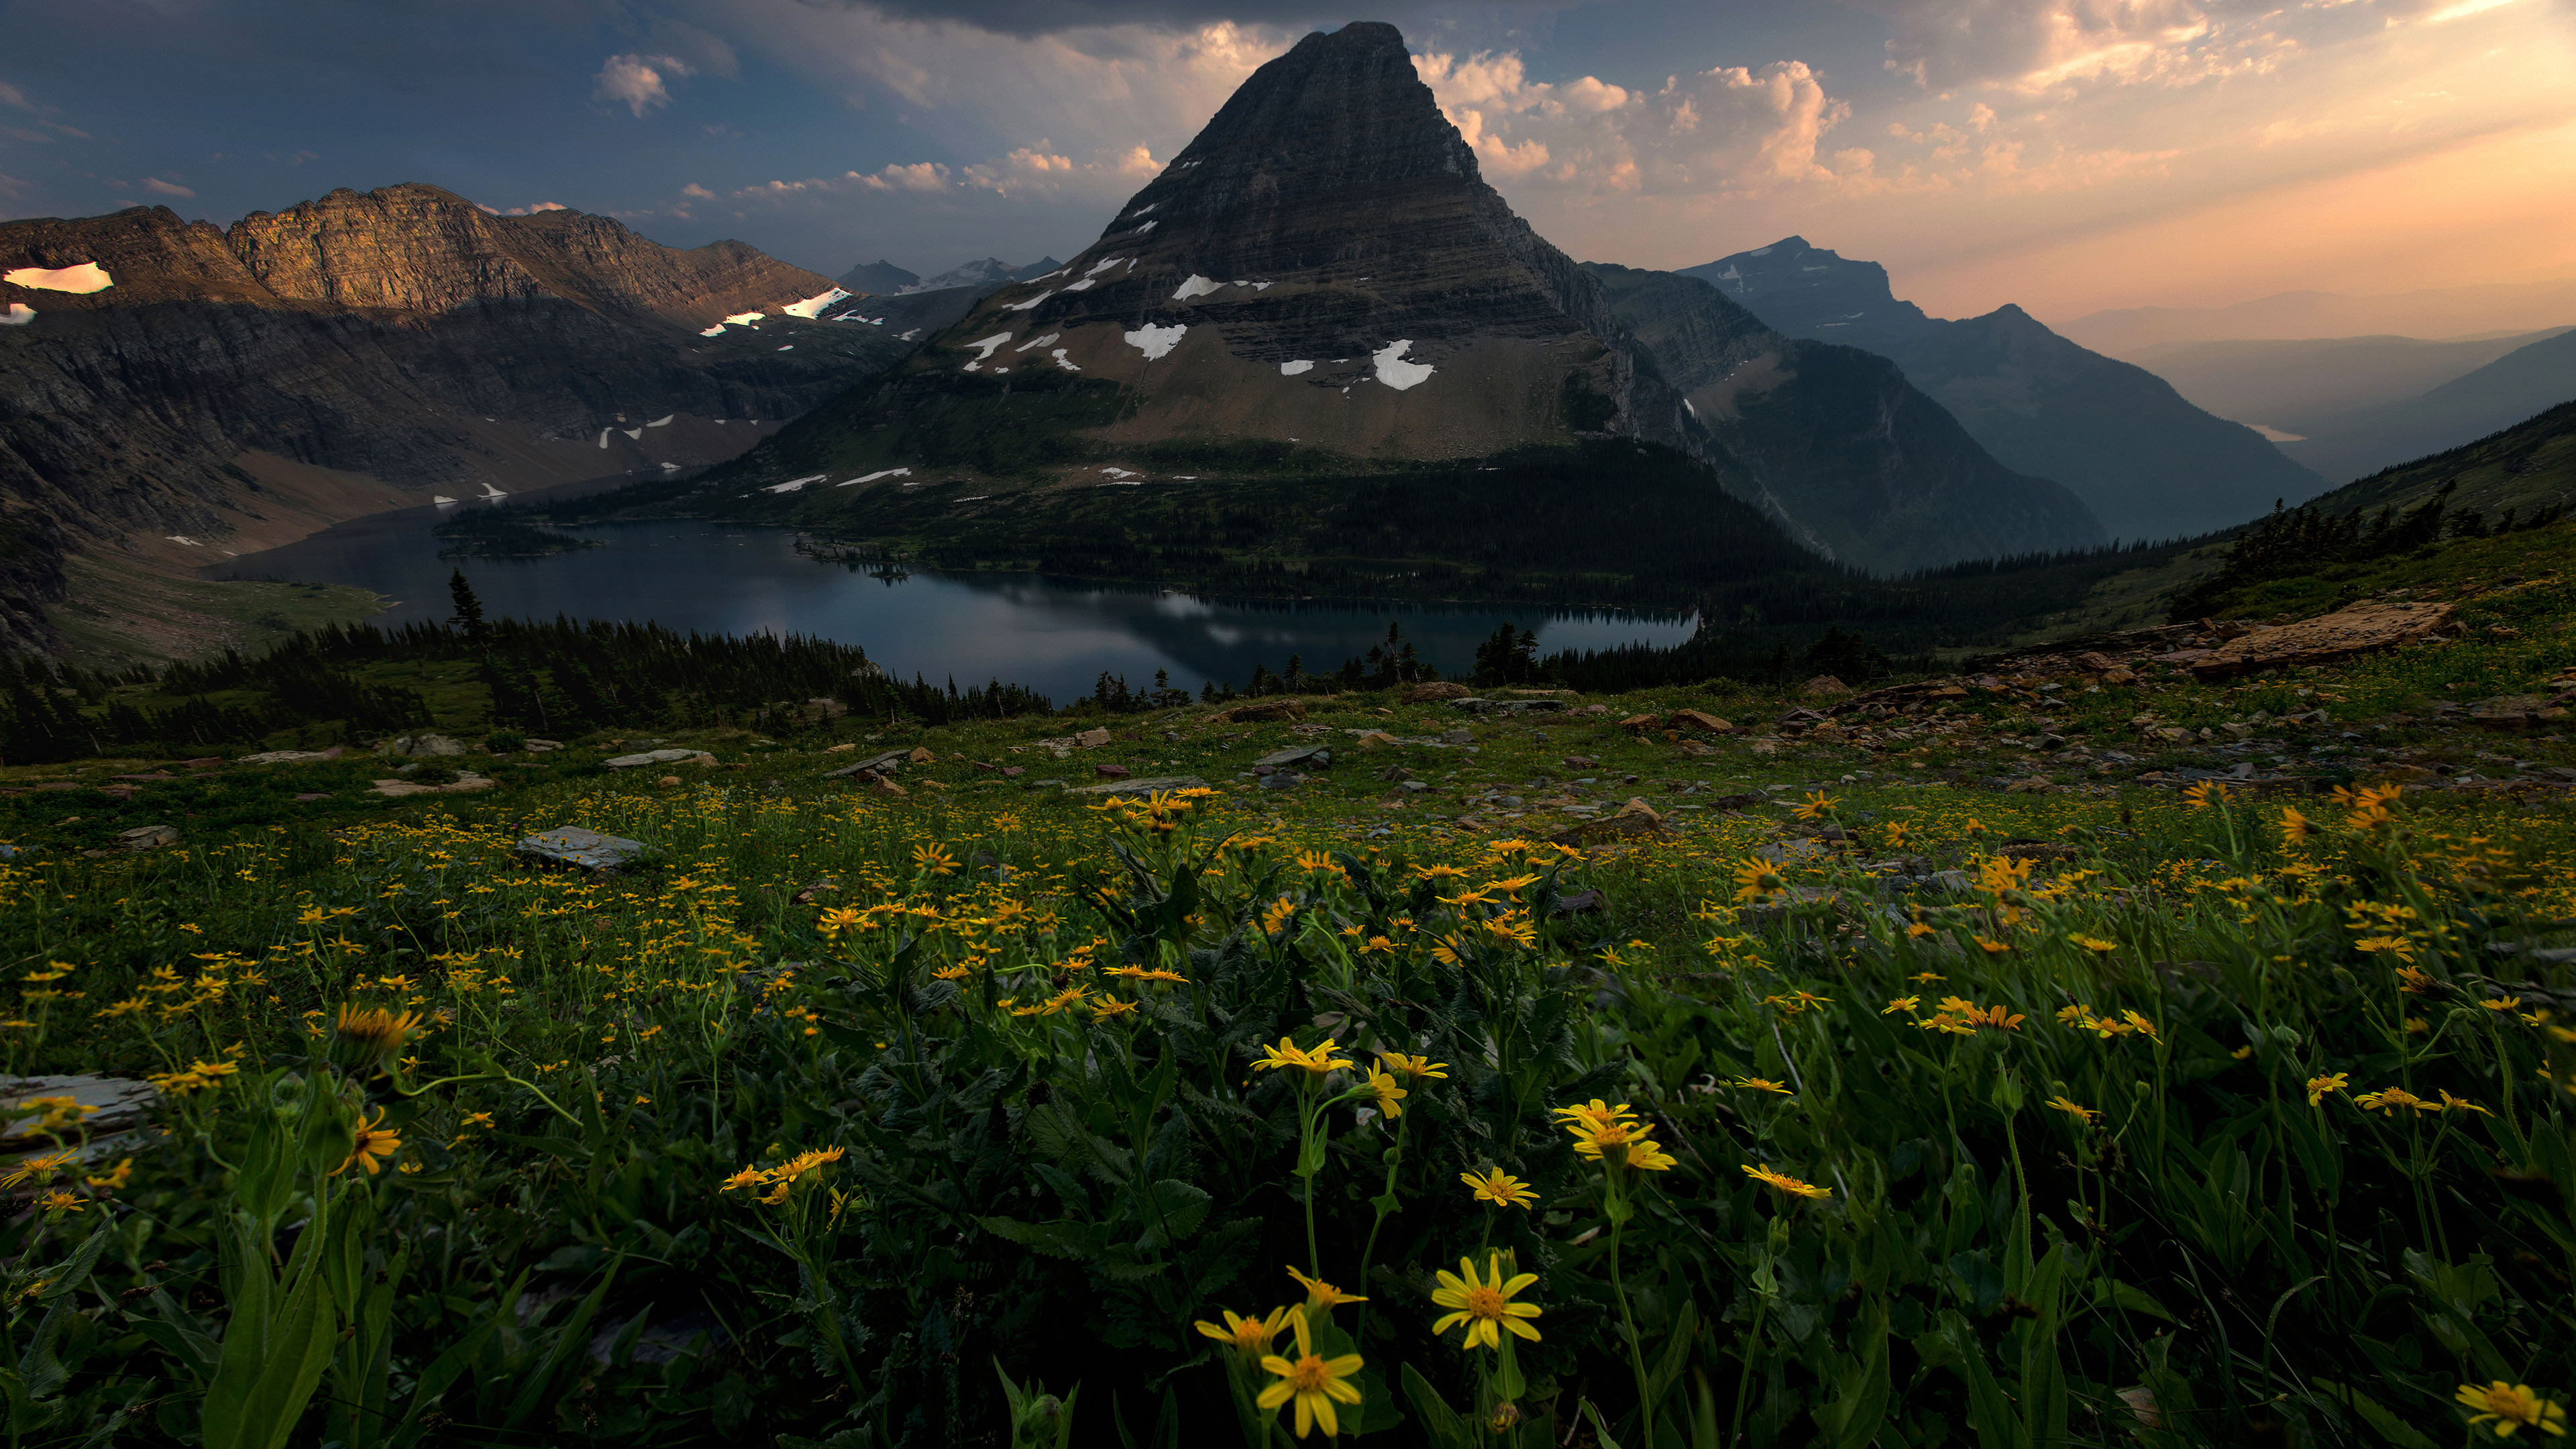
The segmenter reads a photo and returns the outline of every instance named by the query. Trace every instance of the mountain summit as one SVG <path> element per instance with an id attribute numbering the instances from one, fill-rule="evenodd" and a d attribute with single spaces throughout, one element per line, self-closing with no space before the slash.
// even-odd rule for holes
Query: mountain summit
<path id="1" fill-rule="evenodd" d="M 2011 303 L 1976 319 L 1941 320 L 1894 296 L 1887 271 L 1879 263 L 1847 258 L 1792 236 L 1679 273 L 1704 280 L 1784 334 L 1868 350 L 1894 361 L 1912 383 L 1945 406 L 1983 447 L 2011 468 L 2057 480 L 2083 499 L 2114 534 L 2133 539 L 2195 534 L 2239 522 L 2284 496 L 2296 502 L 2322 490 L 2324 481 L 2247 427 L 2204 412 L 2146 369 L 2102 356 L 2065 339 Z"/>
<path id="2" fill-rule="evenodd" d="M 1205 431 L 1294 439 L 1365 457 L 1457 458 L 1606 427 L 1680 443 L 1676 400 L 1609 343 L 1619 330 L 1571 260 L 1536 236 L 1480 178 L 1474 156 L 1419 78 L 1394 26 L 1360 23 L 1308 37 L 1255 72 L 1163 173 L 1137 193 L 1075 265 L 998 293 L 923 353 L 916 367 L 999 375 L 1034 364 L 1119 382 L 1138 398 L 1109 436 L 1134 443 Z"/>
<path id="3" fill-rule="evenodd" d="M 1036 506 L 1081 509 L 1065 491 L 1150 481 L 1206 485 L 1261 476 L 1318 480 L 1447 465 L 1473 476 L 1536 450 L 1591 457 L 1552 476 L 1594 502 L 1630 502 L 1621 470 L 1593 466 L 1656 444 L 1691 464 L 1710 518 L 1749 502 L 1833 558 L 1880 568 L 2099 542 L 2100 527 L 2065 489 L 2010 472 L 1960 435 L 1960 449 L 1914 447 L 1908 428 L 1956 426 L 1888 369 L 1885 384 L 1923 406 L 1806 407 L 1831 368 L 1804 382 L 1780 373 L 1771 402 L 1712 431 L 1657 365 L 1593 277 L 1533 231 L 1480 176 L 1474 151 L 1442 113 L 1393 26 L 1365 22 L 1309 36 L 1255 71 L 1163 172 L 1118 211 L 1098 241 L 1061 269 L 993 291 L 881 382 L 824 409 L 708 484 L 706 506 L 741 512 L 745 480 L 782 493 L 749 501 L 756 516 L 922 537 L 914 519 L 881 511 L 939 481 L 968 488 L 966 517 Z M 1804 487 L 1828 455 L 1871 471 L 1870 506 L 1847 517 Z M 818 470 L 859 476 L 809 490 Z"/>

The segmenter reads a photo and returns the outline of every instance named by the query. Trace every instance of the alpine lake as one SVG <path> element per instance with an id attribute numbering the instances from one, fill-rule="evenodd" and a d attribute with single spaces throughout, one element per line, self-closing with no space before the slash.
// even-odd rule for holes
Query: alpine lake
<path id="1" fill-rule="evenodd" d="M 617 523 L 562 529 L 602 545 L 540 557 L 442 559 L 435 525 L 469 502 L 368 514 L 280 548 L 242 555 L 207 570 L 207 576 L 358 585 L 389 601 L 369 622 L 387 629 L 450 615 L 449 572 L 461 567 L 491 617 L 653 622 L 678 632 L 818 637 L 857 645 L 892 675 L 966 687 L 996 679 L 1038 690 L 1060 704 L 1090 693 L 1104 671 L 1144 690 L 1163 672 L 1172 686 L 1197 691 L 1205 681 L 1242 688 L 1257 664 L 1279 673 L 1294 655 L 1309 672 L 1326 673 L 1384 641 L 1392 623 L 1422 659 L 1454 678 L 1471 669 L 1476 645 L 1505 623 L 1536 632 L 1541 652 L 1681 643 L 1697 626 L 1693 615 L 1380 600 L 1227 599 L 1130 585 L 1025 574 L 873 571 L 800 554 L 793 530 L 688 520 Z"/>

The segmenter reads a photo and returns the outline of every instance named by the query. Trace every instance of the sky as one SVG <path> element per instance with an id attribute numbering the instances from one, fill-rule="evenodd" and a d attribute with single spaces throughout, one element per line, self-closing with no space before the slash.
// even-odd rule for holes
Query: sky
<path id="1" fill-rule="evenodd" d="M 1692 265 L 1790 236 L 1889 266 L 1898 293 L 1945 317 L 2016 303 L 2052 321 L 2115 307 L 2220 305 L 2296 288 L 2368 293 L 2576 276 L 2576 0 L 1516 0 L 1471 6 L 1402 0 L 1364 12 L 1326 11 L 1295 0 L 481 0 L 387 7 L 307 0 L 0 0 L 0 218 L 91 215 L 148 203 L 222 223 L 342 188 L 435 182 L 501 212 L 563 206 L 610 215 L 672 246 L 735 238 L 828 276 L 882 257 L 924 275 L 987 254 L 1015 263 L 1078 252 L 1252 70 L 1313 29 L 1378 18 L 1403 28 L 1420 72 L 1512 207 L 1576 258 L 1664 268 Z"/>

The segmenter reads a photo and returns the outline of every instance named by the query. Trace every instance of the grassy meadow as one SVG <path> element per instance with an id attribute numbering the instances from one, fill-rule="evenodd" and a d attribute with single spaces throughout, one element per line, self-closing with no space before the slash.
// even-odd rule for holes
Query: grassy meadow
<path id="1" fill-rule="evenodd" d="M 1436 1446 L 2442 1445 L 2553 1438 L 2576 1391 L 2576 878 L 2565 730 L 2482 731 L 2443 705 L 2562 689 L 2576 663 L 2576 598 L 2517 535 L 2409 587 L 2462 601 L 2466 638 L 2234 683 L 2001 679 L 1901 711 L 1794 717 L 1829 700 L 1729 684 L 1567 702 L 1587 711 L 1496 720 L 1372 692 L 1309 698 L 1303 721 L 1229 723 L 1218 706 L 931 725 L 855 717 L 788 730 L 596 731 L 555 752 L 451 756 L 492 788 L 388 800 L 379 758 L 268 765 L 105 760 L 0 771 L 8 1070 L 148 1077 L 166 1094 L 157 1133 L 76 1149 L 76 1107 L 27 1104 L 0 1247 L 7 1427 L 12 1445 L 1280 1445 L 1329 1438 Z M 647 855 L 614 874 L 534 864 L 513 843 L 568 824 L 641 841 Z M 1141 799 L 1068 795 L 1106 767 L 1206 782 Z M 476 684 L 452 670 L 430 695 L 441 726 L 476 733 Z M 898 746 L 918 751 L 884 787 L 826 772 Z M 1318 744 L 1334 759 L 1281 786 L 1255 760 Z M 669 744 L 713 759 L 609 772 L 605 758 Z M 115 849 L 139 825 L 175 827 L 175 845 Z"/>

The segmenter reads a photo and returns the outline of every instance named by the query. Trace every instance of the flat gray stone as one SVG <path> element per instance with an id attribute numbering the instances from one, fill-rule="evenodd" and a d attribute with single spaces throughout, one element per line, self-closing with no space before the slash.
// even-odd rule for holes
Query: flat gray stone
<path id="1" fill-rule="evenodd" d="M 614 770 L 693 760 L 705 756 L 703 751 L 672 748 L 614 757 L 603 762 L 603 768 Z"/>
<path id="2" fill-rule="evenodd" d="M 868 759 L 827 772 L 825 778 L 848 777 L 863 773 L 890 775 L 898 772 L 909 757 L 911 751 L 907 748 L 886 751 Z"/>
<path id="3" fill-rule="evenodd" d="M 1300 767 L 1329 768 L 1332 758 L 1329 748 L 1317 745 L 1291 747 L 1272 752 L 1254 761 L 1255 765 L 1282 768 Z"/>
<path id="4" fill-rule="evenodd" d="M 65 1139 L 108 1134 L 140 1126 L 161 1094 L 146 1081 L 90 1075 L 0 1079 L 0 1102 L 14 1107 L 36 1098 L 68 1097 L 87 1110 L 77 1126 L 60 1129 Z M 32 1130 L 35 1119 L 19 1120 L 0 1141 L 0 1151 L 21 1151 L 47 1144 L 45 1135 Z"/>
<path id="5" fill-rule="evenodd" d="M 1128 779 L 1066 789 L 1062 792 L 1068 796 L 1099 797 L 1139 795 L 1193 788 L 1207 788 L 1207 782 L 1200 777 L 1185 775 Z"/>
<path id="6" fill-rule="evenodd" d="M 513 846 L 514 853 L 528 858 L 594 870 L 608 870 L 624 866 L 644 854 L 648 848 L 641 842 L 600 833 L 583 827 L 564 827 L 526 837 Z"/>
<path id="7" fill-rule="evenodd" d="M 163 825 L 151 825 L 119 831 L 117 838 L 120 848 L 128 850 L 146 850 L 176 844 L 180 839 L 180 832 L 174 827 Z"/>

